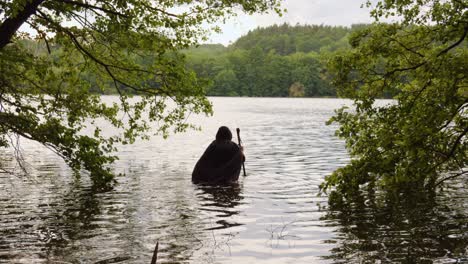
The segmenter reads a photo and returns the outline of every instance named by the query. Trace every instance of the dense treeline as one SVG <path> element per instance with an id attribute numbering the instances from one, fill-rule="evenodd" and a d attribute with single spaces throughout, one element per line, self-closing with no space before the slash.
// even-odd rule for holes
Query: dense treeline
<path id="1" fill-rule="evenodd" d="M 182 51 L 185 57 L 187 70 L 192 71 L 200 78 L 199 85 L 205 85 L 207 95 L 214 96 L 284 97 L 308 97 L 335 96 L 336 92 L 329 82 L 323 59 L 328 54 L 337 50 L 349 48 L 348 39 L 351 32 L 367 25 L 355 25 L 351 27 L 338 27 L 319 25 L 292 25 L 285 24 L 254 29 L 228 47 L 218 44 L 205 44 Z M 97 82 L 96 73 L 92 71 L 84 71 L 79 74 L 88 82 L 90 93 L 113 94 L 117 93 L 112 80 L 103 80 Z M 45 43 L 26 40 L 22 44 L 35 54 L 46 54 L 50 52 L 53 57 L 59 60 L 62 52 L 60 46 L 52 43 L 48 47 Z M 154 63 L 155 57 L 150 54 L 133 58 L 143 65 L 150 65 Z M 121 86 L 118 93 L 136 94 L 134 90 Z M 165 56 L 171 59 L 175 57 L 183 59 L 180 54 L 169 52 Z M 56 68 L 57 73 L 61 72 L 61 68 Z"/>
<path id="2" fill-rule="evenodd" d="M 334 96 L 335 92 L 326 79 L 326 73 L 320 59 L 324 54 L 340 49 L 348 48 L 348 36 L 350 32 L 366 25 L 357 25 L 350 27 L 336 27 L 319 25 L 301 25 L 291 26 L 286 24 L 254 29 L 228 47 L 220 45 L 205 45 L 185 51 L 188 68 L 196 72 L 199 77 L 211 80 L 207 93 L 208 95 L 223 96 L 271 96 L 275 97 L 296 96 Z"/>
<path id="3" fill-rule="evenodd" d="M 334 50 L 347 46 L 347 36 L 349 31 L 362 25 L 354 25 L 350 28 L 346 27 L 318 25 L 300 25 L 292 26 L 288 24 L 274 25 L 269 27 L 256 29 L 243 36 L 233 43 L 232 47 L 236 49 L 251 49 L 259 45 L 266 53 L 273 50 L 278 54 L 283 55 L 288 55 L 294 53 L 302 52 L 307 53 L 312 51 L 319 52 L 323 49 Z"/>

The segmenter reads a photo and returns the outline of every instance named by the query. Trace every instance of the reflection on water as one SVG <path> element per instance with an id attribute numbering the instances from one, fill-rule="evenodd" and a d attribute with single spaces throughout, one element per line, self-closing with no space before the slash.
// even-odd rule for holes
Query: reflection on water
<path id="1" fill-rule="evenodd" d="M 373 190 L 357 193 L 345 199 L 334 192 L 330 197 L 330 207 L 321 219 L 338 228 L 337 236 L 328 242 L 337 245 L 331 251 L 331 255 L 323 257 L 336 263 L 373 263 L 380 261 L 387 263 L 468 263 L 468 238 L 467 195 L 463 193 L 466 188 L 466 181 L 452 181 L 448 190 L 439 195 L 414 186 L 408 186 L 404 191 L 376 195 Z"/>
<path id="2" fill-rule="evenodd" d="M 194 119 L 205 129 L 174 136 L 167 140 L 156 138 L 130 146 L 123 146 L 118 153 L 120 159 L 114 166 L 116 173 L 125 173 L 114 190 L 103 193 L 94 192 L 86 175 L 76 181 L 62 161 L 40 146 L 29 142 L 23 142 L 26 159 L 32 169 L 28 177 L 17 177 L 0 173 L 0 263 L 150 263 L 156 241 L 160 242 L 158 263 L 371 263 L 378 260 L 384 263 L 462 263 L 466 261 L 468 240 L 468 198 L 465 192 L 466 182 L 453 182 L 448 189 L 437 196 L 414 191 L 409 199 L 397 194 L 383 196 L 365 192 L 343 201 L 334 196 L 329 206 L 327 197 L 317 197 L 318 187 L 324 176 L 349 161 L 343 142 L 334 136 L 334 128 L 323 125 L 335 109 L 348 102 L 334 99 L 214 98 L 215 117 Z M 247 157 L 246 165 L 247 177 L 241 177 L 238 185 L 220 187 L 200 186 L 191 183 L 191 172 L 200 155 L 212 140 L 220 124 L 241 129 Z M 2 150 L 0 157 L 4 165 L 12 167 L 11 153 Z"/>
<path id="3" fill-rule="evenodd" d="M 207 185 L 205 186 L 201 185 L 197 187 L 197 189 L 203 191 L 197 195 L 200 199 L 201 210 L 206 211 L 212 212 L 216 213 L 216 217 L 221 218 L 215 222 L 219 226 L 206 228 L 206 230 L 210 230 L 221 229 L 242 225 L 241 223 L 231 223 L 230 220 L 231 216 L 240 214 L 238 210 L 234 207 L 238 206 L 243 198 L 241 194 L 241 186 L 238 184 L 231 184 L 233 185 L 221 186 L 211 186 Z"/>

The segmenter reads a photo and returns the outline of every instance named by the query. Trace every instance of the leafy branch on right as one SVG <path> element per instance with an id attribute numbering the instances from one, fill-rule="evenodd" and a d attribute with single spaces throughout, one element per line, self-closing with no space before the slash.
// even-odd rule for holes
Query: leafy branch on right
<path id="1" fill-rule="evenodd" d="M 367 5 L 373 7 L 371 14 L 376 20 L 374 24 L 352 34 L 349 40 L 351 49 L 338 52 L 327 58 L 327 66 L 332 82 L 340 96 L 354 99 L 354 109 L 344 108 L 338 110 L 328 123 L 340 124 L 336 134 L 345 140 L 352 159 L 348 165 L 335 171 L 332 175 L 326 177 L 321 186 L 322 192 L 332 188 L 342 195 L 354 193 L 362 187 L 370 183 L 384 189 L 398 188 L 402 186 L 423 186 L 431 190 L 451 179 L 468 174 L 468 148 L 467 143 L 468 121 L 468 47 L 466 39 L 468 32 L 468 5 L 466 1 L 442 1 L 436 0 L 408 1 L 387 0 L 378 2 L 374 7 L 369 1 Z M 398 23 L 380 23 L 380 19 L 398 16 Z M 375 100 L 390 97 L 395 100 L 383 103 Z"/>

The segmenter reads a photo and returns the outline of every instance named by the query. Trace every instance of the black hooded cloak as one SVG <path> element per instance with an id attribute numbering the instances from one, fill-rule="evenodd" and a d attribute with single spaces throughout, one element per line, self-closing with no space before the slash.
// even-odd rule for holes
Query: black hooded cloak
<path id="1" fill-rule="evenodd" d="M 229 184 L 237 181 L 238 180 L 242 164 L 245 158 L 242 152 L 237 144 L 231 141 L 232 135 L 227 127 L 220 127 L 216 136 L 216 140 L 210 144 L 196 164 L 192 174 L 192 181 L 195 183 L 218 184 Z"/>

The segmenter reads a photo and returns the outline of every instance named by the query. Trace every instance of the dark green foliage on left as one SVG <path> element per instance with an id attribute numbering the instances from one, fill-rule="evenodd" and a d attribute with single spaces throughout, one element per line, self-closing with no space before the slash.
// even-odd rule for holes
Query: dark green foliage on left
<path id="1" fill-rule="evenodd" d="M 185 121 L 190 113 L 211 114 L 211 105 L 205 96 L 206 82 L 198 80 L 194 73 L 186 68 L 184 57 L 178 51 L 196 44 L 205 36 L 208 30 L 201 26 L 232 15 L 241 10 L 249 13 L 271 11 L 281 12 L 278 0 L 237 0 L 227 1 L 215 0 L 185 1 L 163 0 L 154 1 L 150 0 L 49 1 L 45 0 L 0 0 L 0 137 L 0 147 L 17 147 L 13 137 L 19 136 L 39 142 L 61 156 L 74 171 L 87 170 L 96 186 L 108 186 L 114 177 L 108 165 L 115 160 L 115 144 L 129 144 L 140 138 L 146 138 L 153 133 L 166 136 L 171 132 L 179 132 L 193 126 Z M 109 93 L 109 91 L 118 93 L 115 102 L 104 102 L 97 93 Z M 32 36 L 19 30 L 26 24 L 36 33 Z M 114 134 L 104 133 L 98 123 L 114 130 Z M 129 98 L 136 93 L 139 98 Z"/>

